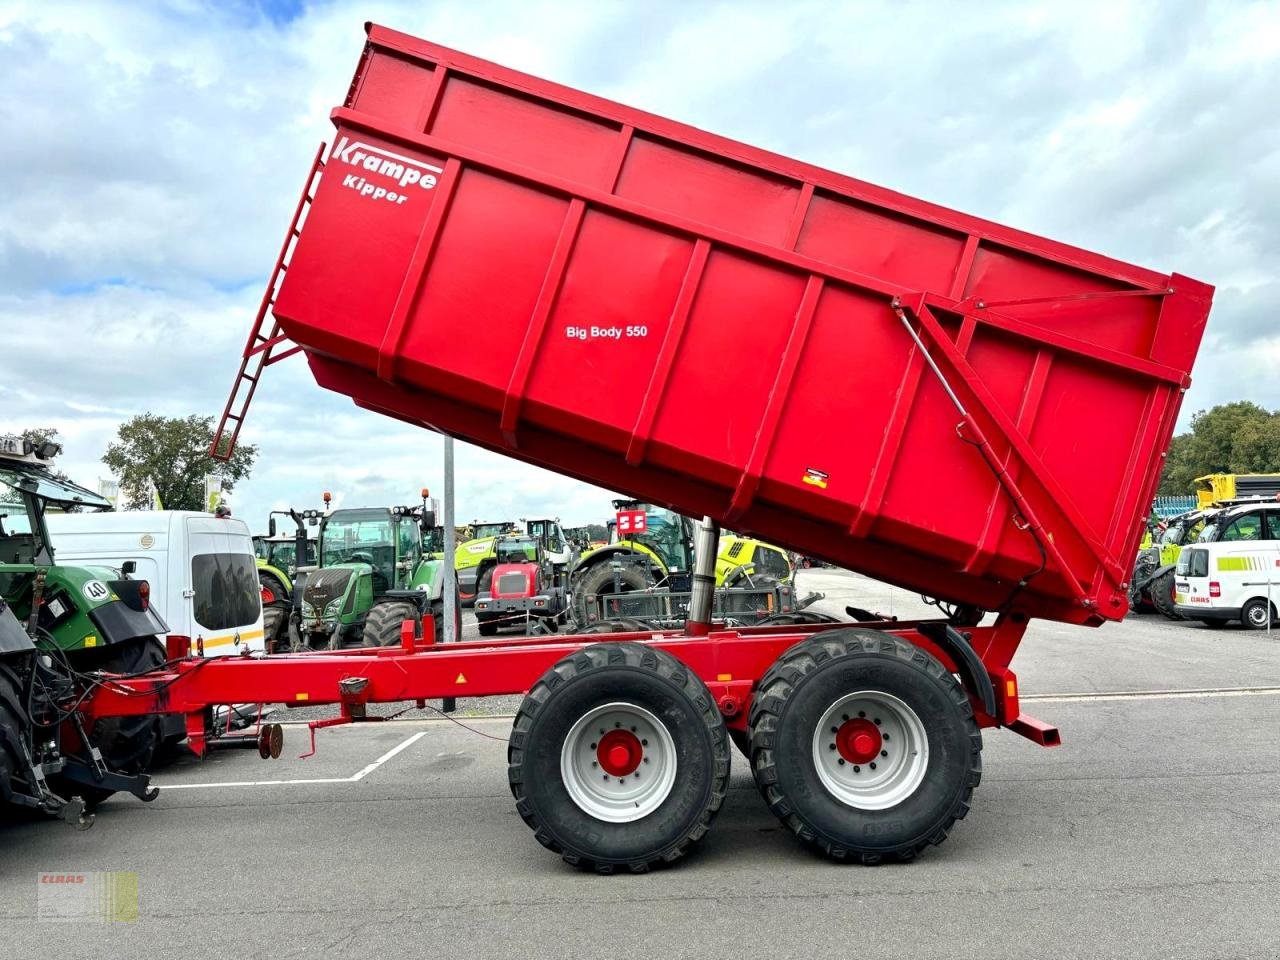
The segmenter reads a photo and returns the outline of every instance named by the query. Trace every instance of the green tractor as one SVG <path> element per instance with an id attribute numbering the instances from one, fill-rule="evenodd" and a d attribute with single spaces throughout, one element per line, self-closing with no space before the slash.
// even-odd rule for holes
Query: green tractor
<path id="1" fill-rule="evenodd" d="M 373 508 L 341 508 L 322 516 L 318 511 L 303 511 L 301 517 L 318 519 L 319 531 L 316 547 L 316 568 L 300 573 L 295 585 L 291 645 L 293 650 L 332 649 L 362 644 L 369 647 L 399 644 L 402 622 L 432 617 L 437 640 L 444 636 L 442 529 L 435 525 L 435 511 L 424 490 L 422 505 Z M 454 618 L 458 636 L 461 628 L 460 611 Z"/>
<path id="2" fill-rule="evenodd" d="M 300 569 L 308 569 L 315 564 L 315 542 L 308 536 L 307 525 L 314 527 L 320 522 L 314 515 L 308 518 L 298 511 L 290 509 L 281 511 L 270 511 L 267 536 L 253 536 L 262 603 L 265 639 L 269 650 L 282 646 L 286 636 L 295 580 Z M 295 533 L 277 533 L 276 516 L 288 517 L 295 525 Z"/>
<path id="3" fill-rule="evenodd" d="M 158 668 L 166 662 L 166 649 L 156 635 L 168 632 L 164 622 L 151 607 L 148 581 L 129 579 L 130 568 L 57 566 L 45 519 L 46 511 L 111 509 L 107 500 L 54 474 L 49 466 L 61 448 L 55 443 L 0 437 L 0 800 L 48 812 L 79 815 L 121 788 L 149 800 L 146 774 L 157 748 L 171 733 L 158 715 L 102 719 L 86 730 L 75 712 L 75 690 L 95 674 L 130 674 Z M 58 718 L 70 712 L 78 742 L 58 743 Z"/>
<path id="4" fill-rule="evenodd" d="M 587 597 L 655 589 L 683 592 L 692 590 L 693 550 L 693 521 L 655 504 L 621 499 L 613 501 L 614 511 L 644 515 L 643 531 L 619 535 L 616 522 L 609 521 L 609 544 L 583 552 L 571 574 L 572 614 L 580 625 L 592 622 L 587 609 Z M 717 588 L 791 582 L 794 572 L 788 553 L 778 548 L 751 538 L 728 535 L 719 540 L 715 569 Z"/>

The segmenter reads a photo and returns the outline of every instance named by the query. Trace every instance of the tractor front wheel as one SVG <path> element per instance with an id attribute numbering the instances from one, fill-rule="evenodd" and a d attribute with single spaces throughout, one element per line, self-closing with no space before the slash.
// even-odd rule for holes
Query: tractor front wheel
<path id="1" fill-rule="evenodd" d="M 407 601 L 393 600 L 377 603 L 368 611 L 363 630 L 363 646 L 368 647 L 382 647 L 400 644 L 402 624 L 406 620 L 416 620 L 418 616 L 418 608 L 412 603 Z"/>
<path id="2" fill-rule="evenodd" d="M 105 718 L 97 719 L 88 733 L 91 743 L 99 749 L 106 767 L 112 772 L 131 775 L 148 772 L 163 741 L 162 719 L 158 714 Z M 71 655 L 71 663 L 80 671 L 97 670 L 124 675 L 134 675 L 158 669 L 166 663 L 166 649 L 156 637 L 139 637 L 93 651 L 82 651 Z M 77 784 L 57 790 L 64 795 L 76 794 L 82 797 L 88 809 L 92 809 L 115 792 L 105 788 Z"/>
<path id="3" fill-rule="evenodd" d="M 928 846 L 943 842 L 955 821 L 965 815 L 981 774 L 981 735 L 967 695 L 955 678 L 930 654 L 891 635 L 867 629 L 849 628 L 821 632 L 787 650 L 763 676 L 750 713 L 750 759 L 755 780 L 772 813 L 802 841 L 833 860 L 871 864 L 912 859 Z"/>
<path id="4" fill-rule="evenodd" d="M 1179 621 L 1186 619 L 1177 611 L 1174 601 L 1174 594 L 1175 584 L 1174 571 L 1171 569 L 1152 580 L 1149 585 L 1148 590 L 1152 603 L 1158 612 L 1170 619 Z"/>

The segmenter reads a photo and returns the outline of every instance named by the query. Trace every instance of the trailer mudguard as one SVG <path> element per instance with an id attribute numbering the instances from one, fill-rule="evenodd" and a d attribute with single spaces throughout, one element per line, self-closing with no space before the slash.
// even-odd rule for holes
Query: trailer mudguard
<path id="1" fill-rule="evenodd" d="M 918 631 L 945 651 L 953 660 L 966 690 L 981 701 L 988 716 L 996 717 L 996 697 L 988 670 L 963 633 L 943 621 L 919 624 Z"/>

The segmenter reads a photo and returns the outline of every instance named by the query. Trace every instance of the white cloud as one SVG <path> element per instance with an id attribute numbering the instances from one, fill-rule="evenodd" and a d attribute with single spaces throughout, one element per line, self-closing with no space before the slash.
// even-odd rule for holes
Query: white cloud
<path id="1" fill-rule="evenodd" d="M 332 132 L 326 116 L 347 90 L 368 19 L 951 206 L 1162 270 L 1176 270 L 1219 284 L 1218 304 L 1183 413 L 1242 396 L 1276 407 L 1280 289 L 1280 128 L 1272 116 L 1280 94 L 1280 12 L 1274 4 L 1071 5 L 502 3 L 332 2 L 273 19 L 274 4 L 84 2 L 72 7 L 33 0 L 0 6 L 0 178 L 0 336 L 9 363 L 0 388 L 0 428 L 56 424 L 68 441 L 67 469 L 90 484 L 104 470 L 97 460 L 120 418 L 146 410 L 176 415 L 220 410 L 246 330 L 316 144 Z M 326 487 L 350 501 L 409 500 L 422 484 L 439 489 L 439 438 L 359 410 L 316 387 L 299 359 L 271 369 L 244 434 L 261 448 L 260 465 L 234 497 L 238 511 L 253 521 L 275 505 L 315 502 Z M 608 494 L 465 446 L 459 450 L 459 511 L 467 518 L 550 511 L 580 522 L 606 514 Z"/>

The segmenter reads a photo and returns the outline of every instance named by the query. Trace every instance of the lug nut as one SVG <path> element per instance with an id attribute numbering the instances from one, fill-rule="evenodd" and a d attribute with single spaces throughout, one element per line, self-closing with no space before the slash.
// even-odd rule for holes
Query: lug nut
<path id="1" fill-rule="evenodd" d="M 890 739 L 890 735 L 886 732 L 887 733 L 882 734 L 883 740 L 887 741 Z"/>
<path id="2" fill-rule="evenodd" d="M 633 725 L 633 726 L 630 727 L 630 731 L 634 734 L 637 730 L 637 727 Z"/>
<path id="3" fill-rule="evenodd" d="M 829 743 L 829 750 L 835 751 L 837 748 L 835 743 L 831 743 L 830 745 Z"/>
<path id="4" fill-rule="evenodd" d="M 642 746 L 648 746 L 648 742 L 647 739 L 641 739 L 641 742 Z"/>
<path id="5" fill-rule="evenodd" d="M 847 722 L 850 719 L 848 714 L 846 713 L 842 715 L 842 720 Z"/>
<path id="6" fill-rule="evenodd" d="M 887 758 L 888 756 L 887 751 L 883 750 L 880 752 L 880 756 L 883 757 Z"/>
<path id="7" fill-rule="evenodd" d="M 594 751 L 597 747 L 597 743 L 594 742 L 590 744 L 590 749 Z"/>
<path id="8" fill-rule="evenodd" d="M 846 764 L 846 762 L 843 758 L 839 758 L 838 760 L 838 764 L 842 766 Z"/>
<path id="9" fill-rule="evenodd" d="M 839 728 L 835 726 L 831 727 L 831 729 L 832 734 L 837 734 L 839 730 Z"/>
<path id="10" fill-rule="evenodd" d="M 594 768 L 598 767 L 598 762 L 596 761 L 592 761 L 592 767 Z"/>
<path id="11" fill-rule="evenodd" d="M 881 725 L 881 719 L 879 718 L 874 718 L 873 723 L 878 726 Z"/>
<path id="12" fill-rule="evenodd" d="M 858 717 L 861 718 L 865 718 L 866 714 L 865 711 L 859 711 L 858 713 Z"/>
<path id="13" fill-rule="evenodd" d="M 635 772 L 633 776 L 638 779 L 640 775 L 639 771 Z"/>
<path id="14" fill-rule="evenodd" d="M 860 772 L 860 766 L 854 764 L 853 768 L 853 772 L 858 773 Z"/>
<path id="15" fill-rule="evenodd" d="M 876 763 L 873 761 L 868 764 L 869 768 L 873 770 L 876 769 Z"/>

